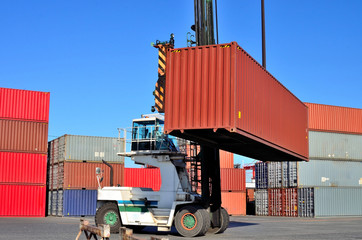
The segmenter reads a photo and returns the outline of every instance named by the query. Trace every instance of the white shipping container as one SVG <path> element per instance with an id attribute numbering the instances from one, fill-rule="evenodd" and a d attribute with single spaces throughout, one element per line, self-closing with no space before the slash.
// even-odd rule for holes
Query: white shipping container
<path id="1" fill-rule="evenodd" d="M 310 159 L 310 162 L 298 162 L 298 187 L 303 187 L 362 187 L 362 161 L 358 162 L 357 161 L 333 160 L 320 160 Z"/>
<path id="2" fill-rule="evenodd" d="M 309 158 L 314 159 L 320 159 L 331 160 L 335 159 L 340 160 L 347 160 L 362 161 L 362 135 L 352 134 L 333 133 L 327 132 L 321 132 L 309 131 Z"/>
<path id="3" fill-rule="evenodd" d="M 70 160 L 71 161 L 92 161 L 101 162 L 102 159 L 108 162 L 124 162 L 124 159 L 116 154 L 124 151 L 124 139 L 122 139 L 107 137 L 81 136 L 77 135 L 65 135 L 61 137 L 53 140 L 49 146 L 53 149 L 49 149 L 50 164 L 57 163 Z"/>

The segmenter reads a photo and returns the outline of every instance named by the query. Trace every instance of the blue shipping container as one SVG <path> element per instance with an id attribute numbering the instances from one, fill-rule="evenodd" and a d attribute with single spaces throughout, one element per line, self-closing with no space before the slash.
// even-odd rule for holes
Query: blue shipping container
<path id="1" fill-rule="evenodd" d="M 268 164 L 264 162 L 259 162 L 255 164 L 255 168 L 256 188 L 259 189 L 264 189 L 268 188 Z"/>
<path id="2" fill-rule="evenodd" d="M 63 216 L 90 216 L 95 215 L 96 211 L 97 194 L 97 190 L 64 190 L 63 197 Z"/>

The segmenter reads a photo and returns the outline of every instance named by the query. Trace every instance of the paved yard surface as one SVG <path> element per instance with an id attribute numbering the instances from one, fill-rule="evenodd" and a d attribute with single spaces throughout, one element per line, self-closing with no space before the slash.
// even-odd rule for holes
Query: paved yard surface
<path id="1" fill-rule="evenodd" d="M 264 217 L 249 216 L 245 217 L 231 217 L 231 221 L 229 227 L 225 233 L 216 235 L 211 234 L 193 239 L 272 239 L 278 240 L 285 239 L 362 239 L 362 217 L 348 218 L 344 217 L 338 218 L 319 218 L 315 219 L 299 218 Z M 46 218 L 0 218 L 0 238 L 5 240 L 14 239 L 18 240 L 27 239 L 46 239 L 63 240 L 75 239 L 78 232 L 79 218 L 66 218 L 48 217 Z M 171 239 L 188 239 L 179 236 L 175 230 L 165 233 L 157 233 L 155 228 L 148 227 L 142 232 L 133 234 L 141 239 L 147 239 L 151 236 L 165 237 Z M 110 239 L 117 240 L 119 236 L 115 234 Z M 94 224 L 93 218 L 88 219 Z M 81 239 L 85 239 L 83 234 Z"/>

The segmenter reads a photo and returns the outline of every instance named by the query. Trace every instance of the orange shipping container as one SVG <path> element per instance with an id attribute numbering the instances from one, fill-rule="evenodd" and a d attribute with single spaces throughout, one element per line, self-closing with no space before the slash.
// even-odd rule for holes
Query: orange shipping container
<path id="1" fill-rule="evenodd" d="M 269 216 L 283 216 L 283 208 L 282 193 L 282 189 L 268 189 L 268 208 Z"/>
<path id="2" fill-rule="evenodd" d="M 222 191 L 221 194 L 222 203 L 222 207 L 224 207 L 230 215 L 246 215 L 246 192 L 230 192 Z"/>
<path id="3" fill-rule="evenodd" d="M 85 162 L 64 162 L 59 164 L 55 164 L 51 166 L 50 181 L 50 187 L 53 189 L 97 189 L 98 185 L 96 177 L 96 168 L 99 167 L 103 172 L 103 180 L 100 187 L 110 186 L 110 168 L 103 163 Z M 113 166 L 114 176 L 113 182 L 114 186 L 123 186 L 124 180 L 124 164 L 117 164 L 111 163 L 111 166 Z"/>
<path id="4" fill-rule="evenodd" d="M 285 188 L 287 189 L 282 189 L 282 196 L 283 212 L 283 216 L 292 217 L 297 217 L 298 215 L 298 189 L 296 188 Z"/>
<path id="5" fill-rule="evenodd" d="M 221 191 L 245 191 L 246 189 L 245 176 L 245 170 L 243 169 L 237 169 L 231 168 L 227 169 L 225 168 L 220 170 L 220 171 Z"/>
<path id="6" fill-rule="evenodd" d="M 362 109 L 344 107 L 327 105 L 311 103 L 304 103 L 308 106 L 309 118 L 309 129 L 319 131 L 337 132 L 346 133 L 353 133 L 362 134 Z"/>
<path id="7" fill-rule="evenodd" d="M 247 198 L 247 202 L 251 202 L 255 200 L 254 194 L 255 190 L 255 189 L 248 188 L 247 190 L 246 188 Z"/>
<path id="8" fill-rule="evenodd" d="M 231 153 L 226 151 L 220 150 L 220 168 L 234 168 L 234 157 L 233 153 Z"/>
<path id="9" fill-rule="evenodd" d="M 308 160 L 308 112 L 307 107 L 236 43 L 236 42 L 226 44 L 202 46 L 169 50 L 167 54 L 167 65 L 165 97 L 165 132 L 177 136 L 201 143 L 204 141 L 208 143 L 212 142 L 221 149 L 264 161 L 279 161 L 283 160 L 292 161 Z"/>
<path id="10" fill-rule="evenodd" d="M 0 120 L 0 150 L 3 151 L 17 152 L 40 153 L 47 153 L 48 124 L 46 123 L 24 121 L 4 120 Z"/>
<path id="11" fill-rule="evenodd" d="M 226 151 L 220 150 L 219 152 L 220 164 L 220 168 L 234 168 L 234 154 Z M 196 155 L 199 154 L 200 150 L 200 146 L 197 146 L 197 149 L 192 146 L 192 149 L 188 144 L 185 149 L 188 156 L 192 155 Z M 188 169 L 190 168 L 191 164 L 190 162 L 186 162 L 186 165 Z"/>

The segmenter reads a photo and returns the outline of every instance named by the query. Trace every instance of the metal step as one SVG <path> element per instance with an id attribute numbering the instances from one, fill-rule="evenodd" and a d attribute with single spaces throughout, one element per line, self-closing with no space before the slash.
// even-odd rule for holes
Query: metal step
<path id="1" fill-rule="evenodd" d="M 167 224 L 171 210 L 172 209 L 165 209 L 155 208 L 151 210 L 154 217 L 158 224 Z"/>

